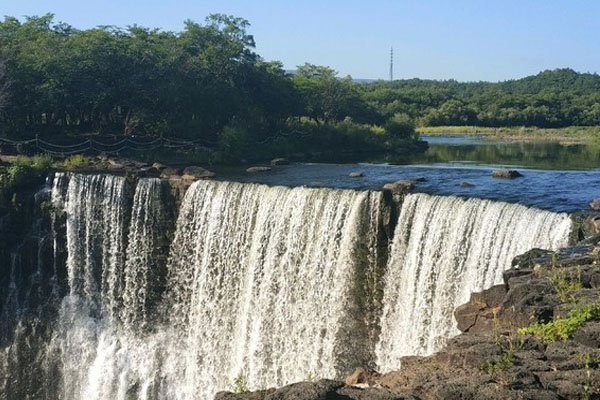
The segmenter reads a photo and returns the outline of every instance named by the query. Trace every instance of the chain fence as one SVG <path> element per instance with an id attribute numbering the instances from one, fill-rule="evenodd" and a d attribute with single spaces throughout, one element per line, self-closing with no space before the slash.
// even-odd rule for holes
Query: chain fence
<path id="1" fill-rule="evenodd" d="M 141 141 L 130 138 L 124 138 L 112 143 L 103 142 L 95 139 L 89 139 L 73 144 L 60 144 L 47 141 L 36 136 L 36 139 L 22 140 L 13 140 L 0 137 L 0 142 L 12 147 L 13 153 L 22 154 L 33 152 L 46 153 L 54 156 L 63 157 L 78 154 L 91 153 L 102 153 L 112 155 L 118 155 L 124 151 L 145 152 L 156 150 L 161 148 L 178 149 L 194 149 L 200 147 L 207 149 L 216 147 L 218 143 L 203 139 L 190 140 L 178 138 L 170 138 L 162 137 L 147 141 Z M 303 138 L 312 135 L 312 132 L 304 132 L 296 130 L 288 132 L 280 131 L 273 135 L 259 141 L 255 141 L 255 145 L 264 145 L 285 138 L 295 137 L 296 138 Z"/>

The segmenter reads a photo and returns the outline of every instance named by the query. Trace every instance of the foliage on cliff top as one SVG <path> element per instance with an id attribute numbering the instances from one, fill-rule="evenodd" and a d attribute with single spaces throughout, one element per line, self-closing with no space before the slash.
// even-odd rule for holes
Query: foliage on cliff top
<path id="1" fill-rule="evenodd" d="M 542 323 L 536 322 L 527 327 L 519 329 L 519 333 L 524 334 L 530 334 L 545 342 L 553 342 L 559 340 L 566 340 L 572 337 L 581 327 L 585 322 L 600 319 L 600 305 L 594 304 L 588 304 L 584 305 L 576 305 L 565 318 L 557 318 L 547 323 Z"/>
<path id="2" fill-rule="evenodd" d="M 204 145 L 219 148 L 227 147 L 231 141 L 230 126 L 243 132 L 240 142 L 254 144 L 250 151 L 280 130 L 289 128 L 289 121 L 305 117 L 315 121 L 313 146 L 322 142 L 317 126 L 337 124 L 349 118 L 359 124 L 386 126 L 386 132 L 398 132 L 397 114 L 419 125 L 457 125 L 561 127 L 571 125 L 600 125 L 600 77 L 595 74 L 581 74 L 568 69 L 545 71 L 535 76 L 501 83 L 412 80 L 358 84 L 349 77 L 340 77 L 331 68 L 309 64 L 300 65 L 295 74 L 287 73 L 280 62 L 266 62 L 255 51 L 254 37 L 248 33 L 249 23 L 245 19 L 219 14 L 210 15 L 203 24 L 188 20 L 181 32 L 169 32 L 134 25 L 126 29 L 110 26 L 81 30 L 65 23 L 56 23 L 52 14 L 20 20 L 9 16 L 0 22 L 0 131 L 15 138 L 30 138 L 37 133 L 44 137 L 53 133 L 78 135 L 86 133 L 165 136 L 196 139 Z"/>

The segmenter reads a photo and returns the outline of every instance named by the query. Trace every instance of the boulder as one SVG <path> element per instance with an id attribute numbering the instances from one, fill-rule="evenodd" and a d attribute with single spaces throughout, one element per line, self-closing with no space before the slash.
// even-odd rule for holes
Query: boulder
<path id="1" fill-rule="evenodd" d="M 147 177 L 158 178 L 161 174 L 160 170 L 154 167 L 144 167 L 139 170 L 139 175 L 143 177 Z"/>
<path id="2" fill-rule="evenodd" d="M 473 187 L 474 185 L 468 182 L 464 181 L 462 182 L 460 182 L 459 185 L 460 187 L 465 188 Z"/>
<path id="3" fill-rule="evenodd" d="M 264 400 L 325 400 L 334 397 L 336 390 L 344 386 L 342 382 L 324 379 L 314 382 L 300 382 L 291 384 L 280 388 L 268 394 L 264 398 Z"/>
<path id="4" fill-rule="evenodd" d="M 175 168 L 167 167 L 161 171 L 160 177 L 164 179 L 169 179 L 178 177 L 181 173 L 181 171 L 180 170 Z"/>
<path id="5" fill-rule="evenodd" d="M 160 171 L 161 171 L 167 168 L 168 167 L 160 163 L 153 163 L 152 166 L 154 168 Z"/>
<path id="6" fill-rule="evenodd" d="M 273 166 L 277 166 L 286 165 L 290 164 L 290 163 L 287 159 L 283 158 L 276 158 L 272 160 L 271 160 L 270 164 Z"/>
<path id="7" fill-rule="evenodd" d="M 492 177 L 499 178 L 507 179 L 511 179 L 520 177 L 524 176 L 519 172 L 515 170 L 493 170 L 492 173 Z"/>
<path id="8" fill-rule="evenodd" d="M 345 381 L 346 385 L 361 385 L 372 386 L 376 384 L 376 379 L 381 375 L 373 370 L 367 370 L 361 367 L 357 367 L 352 374 L 347 377 Z"/>
<path id="9" fill-rule="evenodd" d="M 186 167 L 183 171 L 182 179 L 193 180 L 211 178 L 217 175 L 213 172 L 197 166 Z"/>
<path id="10" fill-rule="evenodd" d="M 349 175 L 349 177 L 356 178 L 363 177 L 363 174 L 360 172 L 351 172 Z"/>
<path id="11" fill-rule="evenodd" d="M 600 211 L 600 198 L 597 198 L 595 199 L 589 203 L 589 207 L 593 210 L 598 211 Z"/>
<path id="12" fill-rule="evenodd" d="M 400 193 L 405 192 L 413 188 L 415 184 L 415 181 L 411 180 L 399 180 L 399 181 L 388 183 L 383 186 L 383 190 L 391 191 L 393 193 Z"/>
<path id="13" fill-rule="evenodd" d="M 254 166 L 256 167 L 251 167 L 246 169 L 246 172 L 250 173 L 254 173 L 271 171 L 272 169 L 271 167 L 263 166 Z"/>

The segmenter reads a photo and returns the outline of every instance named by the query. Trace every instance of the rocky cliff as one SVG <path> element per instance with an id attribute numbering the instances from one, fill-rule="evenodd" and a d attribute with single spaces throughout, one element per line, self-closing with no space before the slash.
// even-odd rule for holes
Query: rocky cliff
<path id="1" fill-rule="evenodd" d="M 600 268 L 598 267 L 600 248 L 593 244 L 574 246 L 557 254 L 535 249 L 515 258 L 512 268 L 504 273 L 504 283 L 472 295 L 470 301 L 456 309 L 455 315 L 461 334 L 450 340 L 443 350 L 430 357 L 403 357 L 401 370 L 380 374 L 359 368 L 344 382 L 325 380 L 295 383 L 281 388 L 247 393 L 219 392 L 215 400 L 245 400 L 398 399 L 596 399 L 600 398 Z"/>

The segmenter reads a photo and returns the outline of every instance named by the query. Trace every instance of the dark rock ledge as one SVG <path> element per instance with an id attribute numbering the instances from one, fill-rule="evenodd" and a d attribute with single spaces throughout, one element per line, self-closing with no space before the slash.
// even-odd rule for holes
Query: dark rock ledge
<path id="1" fill-rule="evenodd" d="M 574 246 L 553 256 L 551 252 L 535 249 L 515 258 L 512 269 L 505 272 L 503 284 L 472 295 L 469 302 L 457 308 L 455 315 L 461 334 L 451 339 L 441 351 L 429 357 L 403 357 L 401 370 L 381 375 L 358 368 L 345 382 L 326 380 L 296 383 L 279 388 L 240 394 L 221 392 L 216 395 L 215 400 L 327 400 L 458 399 L 462 400 L 477 399 L 493 400 L 508 399 L 557 400 L 568 399 L 600 399 L 600 316 L 589 318 L 571 331 L 568 337 L 553 340 L 525 332 L 521 329 L 535 323 L 542 325 L 555 320 L 572 320 L 573 310 L 589 307 L 600 309 L 600 247 L 596 244 Z"/>

